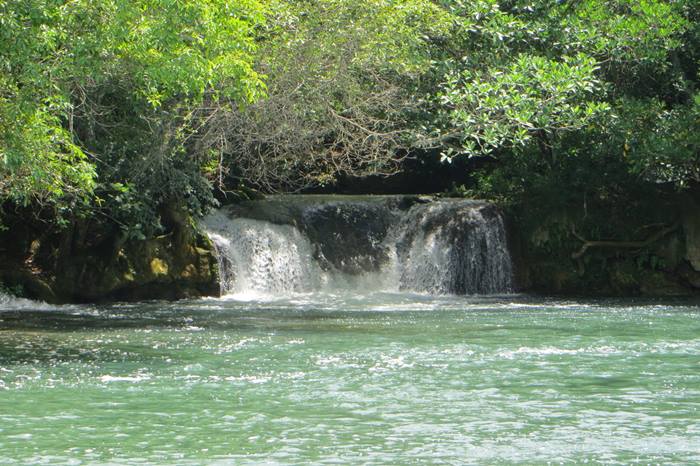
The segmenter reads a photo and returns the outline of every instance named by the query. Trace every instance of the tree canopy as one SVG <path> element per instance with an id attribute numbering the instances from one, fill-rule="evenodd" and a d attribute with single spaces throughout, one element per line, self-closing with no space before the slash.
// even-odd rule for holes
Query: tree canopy
<path id="1" fill-rule="evenodd" d="M 47 206 L 58 212 L 101 213 L 137 236 L 158 230 L 158 206 L 174 202 L 197 214 L 214 203 L 212 190 L 233 191 L 247 186 L 266 191 L 291 191 L 332 183 L 341 175 L 393 174 L 402 169 L 402 160 L 438 149 L 447 163 L 457 157 L 483 158 L 494 162 L 474 176 L 474 190 L 515 203 L 525 193 L 563 191 L 563 178 L 596 196 L 645 184 L 651 190 L 662 183 L 681 190 L 700 181 L 698 125 L 700 98 L 697 89 L 700 42 L 699 12 L 695 0 L 474 0 L 307 0 L 258 2 L 253 0 L 183 2 L 176 0 L 4 0 L 0 2 L 0 199 L 5 203 Z"/>
<path id="2" fill-rule="evenodd" d="M 178 171 L 184 180 L 197 178 L 198 172 L 182 173 L 178 159 L 184 151 L 182 140 L 191 128 L 187 117 L 198 108 L 212 102 L 231 101 L 238 105 L 251 102 L 264 93 L 264 84 L 253 66 L 255 28 L 264 21 L 263 7 L 255 1 L 236 1 L 210 0 L 199 2 L 160 0 L 126 1 L 119 0 L 77 1 L 46 0 L 29 2 L 9 0 L 0 3 L 0 196 L 13 202 L 49 204 L 60 207 L 73 206 L 77 203 L 102 205 L 100 191 L 123 195 L 133 187 L 140 191 L 133 196 L 153 198 L 140 178 L 155 170 L 175 183 Z M 177 193 L 184 187 L 180 185 L 165 188 Z"/>

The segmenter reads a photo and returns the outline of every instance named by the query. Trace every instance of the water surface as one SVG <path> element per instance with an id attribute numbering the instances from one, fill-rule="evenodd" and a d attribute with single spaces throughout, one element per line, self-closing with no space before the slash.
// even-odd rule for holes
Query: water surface
<path id="1" fill-rule="evenodd" d="M 462 464 L 564 463 L 623 464 L 691 464 L 700 462 L 700 309 L 695 302 L 561 301 L 508 296 L 471 298 L 378 293 L 370 295 L 301 294 L 278 300 L 253 295 L 186 302 L 54 307 L 7 300 L 0 303 L 0 464 Z"/>

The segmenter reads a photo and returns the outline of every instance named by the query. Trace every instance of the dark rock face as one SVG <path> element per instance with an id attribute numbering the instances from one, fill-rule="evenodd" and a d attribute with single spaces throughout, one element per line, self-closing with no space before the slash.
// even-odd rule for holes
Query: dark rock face
<path id="1" fill-rule="evenodd" d="M 700 205 L 696 202 L 686 198 L 682 219 L 682 223 L 685 239 L 685 258 L 692 269 L 696 272 L 700 272 Z"/>
<path id="2" fill-rule="evenodd" d="M 700 209 L 700 189 L 694 193 L 672 193 L 654 203 L 645 203 L 643 212 L 636 210 L 627 218 L 620 220 L 611 214 L 607 220 L 602 207 L 597 218 L 605 218 L 609 232 L 586 239 L 610 242 L 609 247 L 591 247 L 582 256 L 574 257 L 584 243 L 580 235 L 574 235 L 577 223 L 581 221 L 581 213 L 578 207 L 535 217 L 527 211 L 515 212 L 521 224 L 513 229 L 517 251 L 514 255 L 523 288 L 540 294 L 586 296 L 700 296 Z M 645 245 L 615 247 L 615 243 L 631 242 Z M 669 231 L 647 243 L 648 239 L 661 230 Z"/>
<path id="3" fill-rule="evenodd" d="M 54 303 L 77 302 L 96 302 L 120 300 L 175 299 L 206 295 L 219 295 L 218 268 L 212 244 L 207 237 L 193 229 L 189 218 L 172 215 L 169 219 L 169 231 L 160 237 L 143 240 L 126 240 L 117 228 L 88 219 L 75 220 L 66 230 L 42 232 L 41 225 L 30 222 L 19 222 L 1 235 L 2 244 L 14 245 L 12 252 L 0 251 L 0 282 L 21 287 L 26 297 Z"/>
<path id="4" fill-rule="evenodd" d="M 55 288 L 60 296 L 71 301 L 86 301 L 123 300 L 176 299 L 218 294 L 217 264 L 208 239 L 200 234 L 193 234 L 192 242 L 179 243 L 168 237 L 139 241 L 127 241 L 117 249 L 115 254 L 106 256 L 94 255 L 89 251 L 78 251 L 77 255 L 58 272 L 55 278 Z"/>
<path id="5" fill-rule="evenodd" d="M 311 243 L 317 245 L 316 257 L 320 264 L 327 270 L 329 265 L 342 272 L 352 274 L 358 274 L 369 271 L 378 271 L 388 260 L 389 252 L 383 242 L 396 216 L 395 212 L 383 204 L 363 205 L 356 203 L 347 204 L 322 204 L 317 207 L 303 212 L 301 226 Z"/>
<path id="6" fill-rule="evenodd" d="M 263 200 L 246 202 L 228 207 L 228 214 L 232 217 L 248 218 L 278 224 L 292 225 L 304 233 L 315 247 L 314 254 L 315 258 L 323 269 L 327 270 L 331 268 L 349 274 L 358 274 L 370 271 L 378 271 L 388 260 L 388 251 L 383 241 L 392 226 L 396 223 L 401 211 L 407 210 L 416 203 L 421 202 L 419 196 L 352 196 L 293 195 L 289 196 L 271 196 Z"/>

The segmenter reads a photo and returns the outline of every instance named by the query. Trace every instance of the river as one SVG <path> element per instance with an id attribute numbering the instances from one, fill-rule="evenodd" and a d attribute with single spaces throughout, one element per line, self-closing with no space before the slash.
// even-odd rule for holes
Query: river
<path id="1" fill-rule="evenodd" d="M 355 293 L 297 293 L 278 299 L 254 294 L 168 303 L 158 302 L 93 306 L 51 306 L 11 299 L 0 300 L 0 464 L 517 464 L 573 463 L 612 464 L 700 464 L 700 308 L 698 302 L 609 300 L 567 301 L 512 295 L 475 297 L 437 296 L 401 292 Z"/>

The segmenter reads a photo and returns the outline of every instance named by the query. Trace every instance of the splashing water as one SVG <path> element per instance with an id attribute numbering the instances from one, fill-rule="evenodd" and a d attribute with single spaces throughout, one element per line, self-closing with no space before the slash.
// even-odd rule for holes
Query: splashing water
<path id="1" fill-rule="evenodd" d="M 45 303 L 14 296 L 4 293 L 0 291 L 0 311 L 7 310 L 21 310 L 28 309 L 26 310 L 48 309 L 53 308 Z"/>
<path id="2" fill-rule="evenodd" d="M 312 247 L 308 240 L 294 227 L 287 225 L 273 225 L 263 221 L 248 219 L 229 219 L 220 215 L 216 217 L 217 232 L 210 234 L 221 262 L 221 277 L 222 291 L 229 292 L 259 291 L 264 292 L 297 292 L 315 288 L 316 282 L 322 275 L 322 271 L 312 259 Z"/>

